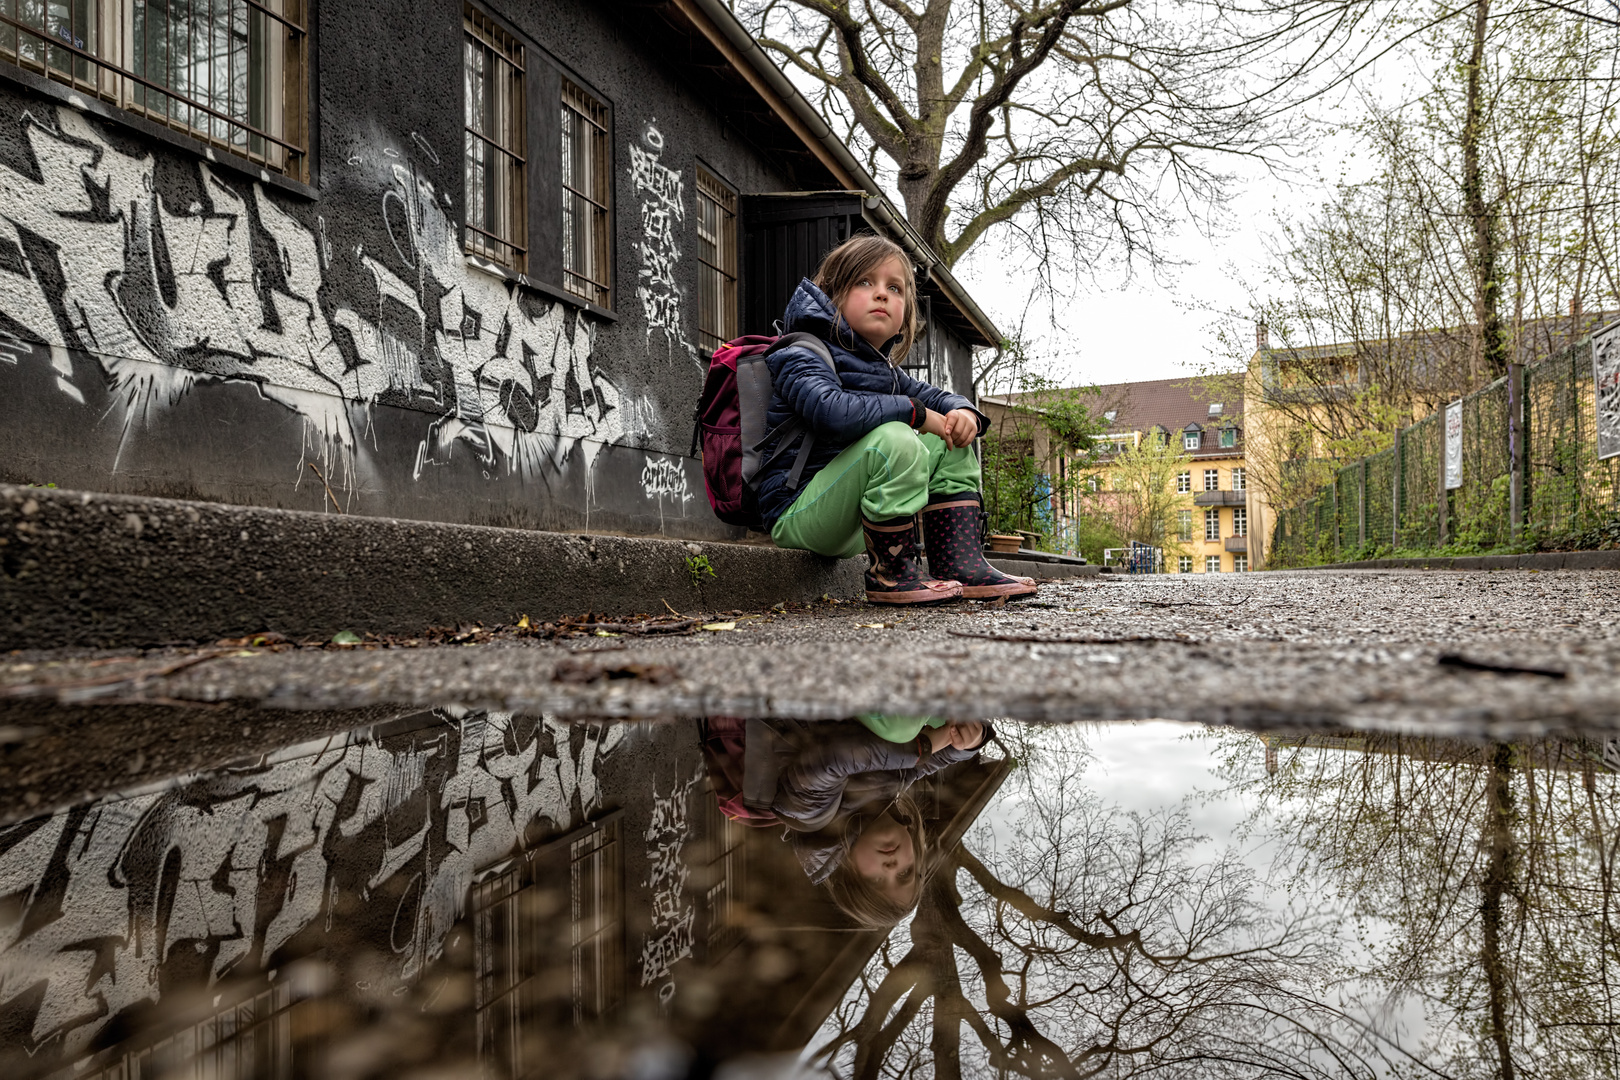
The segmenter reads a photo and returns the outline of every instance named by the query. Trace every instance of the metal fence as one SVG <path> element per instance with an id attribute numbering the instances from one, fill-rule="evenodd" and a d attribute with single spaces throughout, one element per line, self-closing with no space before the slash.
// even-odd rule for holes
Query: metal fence
<path id="1" fill-rule="evenodd" d="M 1461 486 L 1447 490 L 1444 475 L 1444 409 L 1398 432 L 1391 448 L 1337 468 L 1330 483 L 1311 499 L 1277 513 L 1267 562 L 1273 567 L 1300 566 L 1377 557 L 1395 551 L 1472 553 L 1501 548 L 1527 549 L 1542 545 L 1579 546 L 1584 535 L 1620 520 L 1620 458 L 1598 461 L 1595 433 L 1595 401 L 1590 338 L 1552 358 L 1531 366 L 1512 365 L 1509 374 L 1462 399 Z"/>

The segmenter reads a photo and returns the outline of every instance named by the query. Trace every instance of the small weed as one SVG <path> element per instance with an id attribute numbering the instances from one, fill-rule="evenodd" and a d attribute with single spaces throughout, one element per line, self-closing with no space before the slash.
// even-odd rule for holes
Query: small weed
<path id="1" fill-rule="evenodd" d="M 691 579 L 691 583 L 694 589 L 700 589 L 705 575 L 710 578 L 715 578 L 717 575 L 706 555 L 697 554 L 687 556 L 684 562 Z"/>

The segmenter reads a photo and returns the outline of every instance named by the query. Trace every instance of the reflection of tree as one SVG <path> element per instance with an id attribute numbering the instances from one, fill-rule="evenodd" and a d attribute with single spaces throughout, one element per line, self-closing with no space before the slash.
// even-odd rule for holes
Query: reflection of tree
<path id="1" fill-rule="evenodd" d="M 1183 806 L 1137 815 L 1104 804 L 1082 784 L 1076 732 L 1051 731 L 1048 750 L 1015 772 L 1003 802 L 1020 808 L 1010 843 L 999 848 L 990 829 L 980 828 L 931 878 L 910 929 L 892 937 L 833 1019 L 831 1039 L 818 1050 L 838 1071 L 855 1078 L 924 1074 L 948 1080 L 966 1074 L 1040 1077 L 1265 1075 L 1312 1076 L 1366 1075 L 1391 1065 L 1377 1043 L 1325 999 L 1335 936 L 1332 921 L 1319 911 L 1267 904 L 1262 884 L 1234 851 L 1210 851 Z"/>
<path id="2" fill-rule="evenodd" d="M 1248 828 L 1275 843 L 1275 864 L 1298 885 L 1332 892 L 1356 925 L 1364 947 L 1343 969 L 1366 1009 L 1390 1013 L 1420 1005 L 1427 1021 L 1426 1058 L 1451 1076 L 1613 1076 L 1620 1072 L 1620 1011 L 1616 1007 L 1615 864 L 1620 788 L 1589 747 L 1559 741 L 1489 746 L 1395 736 L 1314 740 L 1273 753 L 1275 776 L 1258 775 L 1253 737 L 1228 735 L 1223 775 L 1235 792 L 1256 800 Z"/>

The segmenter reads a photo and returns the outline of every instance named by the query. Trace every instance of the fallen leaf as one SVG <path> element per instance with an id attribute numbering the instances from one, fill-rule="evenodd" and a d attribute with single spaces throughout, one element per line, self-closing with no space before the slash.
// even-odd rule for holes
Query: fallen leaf
<path id="1" fill-rule="evenodd" d="M 531 623 L 528 614 L 523 614 L 517 624 L 517 628 L 526 630 L 531 628 Z"/>
<path id="2" fill-rule="evenodd" d="M 705 624 L 700 628 L 707 631 L 736 631 L 736 622 L 718 622 Z"/>
<path id="3" fill-rule="evenodd" d="M 346 645 L 360 644 L 362 640 L 358 635 L 349 630 L 340 630 L 331 637 L 331 644 Z"/>

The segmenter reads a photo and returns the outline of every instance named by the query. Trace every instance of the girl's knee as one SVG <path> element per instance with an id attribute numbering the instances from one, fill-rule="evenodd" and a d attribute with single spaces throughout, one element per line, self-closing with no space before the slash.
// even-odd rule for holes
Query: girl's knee
<path id="1" fill-rule="evenodd" d="M 911 451 L 920 451 L 922 446 L 917 434 L 908 424 L 898 421 L 892 421 L 880 425 L 871 431 L 871 443 L 889 452 L 897 450 L 902 452 Z"/>

